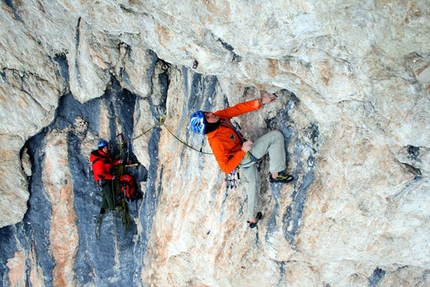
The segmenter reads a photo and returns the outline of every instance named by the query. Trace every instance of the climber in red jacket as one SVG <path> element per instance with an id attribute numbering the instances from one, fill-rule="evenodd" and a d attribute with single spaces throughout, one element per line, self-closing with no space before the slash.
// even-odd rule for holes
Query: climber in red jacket
<path id="1" fill-rule="evenodd" d="M 242 134 L 231 124 L 230 119 L 239 115 L 260 109 L 266 104 L 276 101 L 277 96 L 274 94 L 267 94 L 261 98 L 243 103 L 214 112 L 198 111 L 192 114 L 190 121 L 190 126 L 192 131 L 198 134 L 205 134 L 208 140 L 215 157 L 222 171 L 228 174 L 240 167 L 248 181 L 248 212 L 250 227 L 254 228 L 262 216 L 261 212 L 257 212 L 259 201 L 259 195 L 261 184 L 261 180 L 255 163 L 266 154 L 269 154 L 270 160 L 270 182 L 288 183 L 294 180 L 292 176 L 286 174 L 286 154 L 283 134 L 279 131 L 275 130 L 268 133 L 259 138 L 254 142 L 244 139 Z"/>
<path id="2" fill-rule="evenodd" d="M 104 140 L 100 140 L 98 143 L 98 149 L 91 152 L 90 157 L 94 178 L 102 190 L 102 204 L 100 212 L 103 215 L 106 209 L 110 209 L 111 210 L 115 208 L 115 200 L 113 182 L 115 178 L 114 171 L 114 167 L 122 163 L 122 159 L 114 161 L 114 160 L 108 148 L 108 142 Z"/>

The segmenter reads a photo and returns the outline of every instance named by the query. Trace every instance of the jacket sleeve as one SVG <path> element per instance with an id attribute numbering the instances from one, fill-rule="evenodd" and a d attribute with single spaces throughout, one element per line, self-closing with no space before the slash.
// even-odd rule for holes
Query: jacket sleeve
<path id="1" fill-rule="evenodd" d="M 228 118 L 228 119 L 253 111 L 260 109 L 262 106 L 259 99 L 255 99 L 257 100 L 253 100 L 246 102 L 237 104 L 234 106 L 218 111 L 214 113 L 222 118 Z"/>
<path id="2" fill-rule="evenodd" d="M 218 139 L 214 140 L 210 143 L 210 144 L 215 157 L 221 170 L 225 173 L 229 173 L 233 171 L 239 165 L 246 153 L 242 150 L 240 150 L 234 154 L 230 154 L 224 151 L 223 144 L 222 140 Z"/>

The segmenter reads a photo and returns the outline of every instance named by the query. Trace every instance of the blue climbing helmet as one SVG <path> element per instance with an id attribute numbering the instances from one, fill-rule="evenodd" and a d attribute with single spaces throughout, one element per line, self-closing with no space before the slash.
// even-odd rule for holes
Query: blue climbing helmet
<path id="1" fill-rule="evenodd" d="M 100 140 L 98 143 L 98 148 L 100 149 L 106 146 L 108 146 L 108 142 L 105 140 Z"/>
<path id="2" fill-rule="evenodd" d="M 204 134 L 206 125 L 205 122 L 205 115 L 203 111 L 201 110 L 200 110 L 193 113 L 190 118 L 190 127 L 193 132 L 197 134 Z"/>

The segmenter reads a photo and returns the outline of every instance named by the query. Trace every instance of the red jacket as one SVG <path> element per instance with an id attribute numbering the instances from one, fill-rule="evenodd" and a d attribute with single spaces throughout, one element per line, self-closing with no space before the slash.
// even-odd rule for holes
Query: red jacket
<path id="1" fill-rule="evenodd" d="M 243 142 L 239 137 L 243 137 L 238 130 L 239 136 L 236 132 L 230 121 L 230 119 L 239 115 L 260 109 L 261 105 L 259 99 L 241 103 L 234 106 L 213 113 L 220 117 L 221 125 L 214 131 L 206 134 L 209 143 L 221 170 L 226 173 L 230 173 L 239 165 L 246 153 L 241 150 Z"/>
<path id="2" fill-rule="evenodd" d="M 102 151 L 98 150 L 95 150 L 91 152 L 90 156 L 90 160 L 92 163 L 92 168 L 95 181 L 96 180 L 112 180 L 114 176 L 113 172 L 113 167 L 119 164 L 119 161 L 114 161 L 110 154 L 106 154 Z"/>

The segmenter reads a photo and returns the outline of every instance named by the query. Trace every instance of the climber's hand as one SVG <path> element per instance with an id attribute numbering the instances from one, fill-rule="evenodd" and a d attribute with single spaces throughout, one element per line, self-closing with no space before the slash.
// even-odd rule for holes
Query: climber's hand
<path id="1" fill-rule="evenodd" d="M 245 152 L 247 152 L 251 150 L 253 145 L 253 142 L 249 140 L 248 140 L 244 142 L 242 146 L 242 150 Z"/>

